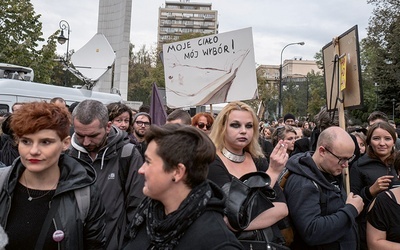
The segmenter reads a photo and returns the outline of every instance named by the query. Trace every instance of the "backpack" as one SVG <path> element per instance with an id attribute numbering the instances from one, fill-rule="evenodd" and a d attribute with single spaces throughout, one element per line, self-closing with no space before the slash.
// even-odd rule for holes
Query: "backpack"
<path id="1" fill-rule="evenodd" d="M 84 223 L 85 225 L 85 221 L 89 211 L 90 205 L 90 185 L 79 189 L 75 189 L 74 192 L 80 214 L 80 218 L 83 224 Z M 0 190 L 2 189 L 8 175 L 8 174 L 11 170 L 11 166 L 6 167 L 0 168 Z"/>
<path id="2" fill-rule="evenodd" d="M 129 174 L 130 163 L 131 157 L 137 149 L 135 145 L 131 143 L 126 143 L 122 148 L 118 157 L 120 160 L 119 175 L 122 186 L 123 191 L 124 193 L 126 192 L 125 188 L 127 180 L 128 172 Z"/>
<path id="3" fill-rule="evenodd" d="M 277 222 L 279 228 L 284 238 L 285 238 L 286 246 L 291 246 L 295 238 L 297 239 L 295 230 L 289 214 L 288 216 Z M 314 185 L 318 188 L 320 196 L 319 202 L 321 211 L 321 216 L 325 216 L 327 213 L 327 197 L 323 192 L 323 191 L 319 185 L 314 181 L 312 181 Z M 281 188 L 283 192 L 288 179 L 292 172 L 290 170 L 286 169 L 285 169 L 280 176 L 278 180 L 279 185 Z"/>

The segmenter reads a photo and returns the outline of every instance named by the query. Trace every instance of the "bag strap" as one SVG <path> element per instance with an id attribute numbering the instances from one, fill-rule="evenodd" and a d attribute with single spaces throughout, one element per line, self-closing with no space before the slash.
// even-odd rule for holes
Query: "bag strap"
<path id="1" fill-rule="evenodd" d="M 291 175 L 291 171 L 286 168 L 282 173 L 278 180 L 279 186 L 280 186 L 283 191 L 284 189 L 284 188 L 289 177 Z"/>
<path id="2" fill-rule="evenodd" d="M 320 186 L 313 180 L 312 181 L 313 183 L 317 188 L 319 192 L 320 196 L 319 202 L 321 211 L 321 216 L 323 216 L 327 215 L 327 197 Z"/>
<path id="3" fill-rule="evenodd" d="M 126 192 L 125 188 L 127 180 L 127 177 L 129 173 L 130 163 L 131 157 L 134 153 L 136 149 L 135 145 L 131 143 L 128 143 L 124 145 L 120 151 L 119 160 L 120 158 L 119 176 L 124 194 Z"/>
<path id="4" fill-rule="evenodd" d="M 60 204 L 60 199 L 56 198 L 57 199 L 52 200 L 50 204 L 50 208 L 48 212 L 45 220 L 42 226 L 40 234 L 38 238 L 35 246 L 35 250 L 43 250 L 46 237 L 46 236 L 49 230 L 53 219 Z"/>
<path id="5" fill-rule="evenodd" d="M 82 188 L 74 190 L 75 197 L 77 202 L 80 213 L 80 218 L 83 224 L 84 223 L 85 225 L 86 218 L 88 214 L 90 206 L 90 186 L 87 186 Z"/>

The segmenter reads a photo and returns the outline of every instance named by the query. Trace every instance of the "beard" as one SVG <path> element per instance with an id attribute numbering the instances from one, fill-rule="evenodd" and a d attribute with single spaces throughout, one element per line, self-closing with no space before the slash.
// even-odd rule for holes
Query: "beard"
<path id="1" fill-rule="evenodd" d="M 137 137 L 142 139 L 143 137 L 144 139 L 145 133 L 147 131 L 142 131 L 138 129 L 134 129 L 135 135 Z"/>

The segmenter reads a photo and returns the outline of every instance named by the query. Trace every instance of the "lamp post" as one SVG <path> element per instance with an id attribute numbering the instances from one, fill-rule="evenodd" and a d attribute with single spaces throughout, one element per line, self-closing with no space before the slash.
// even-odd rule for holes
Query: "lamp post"
<path id="1" fill-rule="evenodd" d="M 378 105 L 378 90 L 379 84 L 375 82 L 374 84 L 375 88 L 376 100 L 375 106 L 375 110 L 379 110 L 377 109 Z"/>
<path id="2" fill-rule="evenodd" d="M 68 68 L 69 62 L 69 50 L 70 26 L 68 22 L 64 20 L 59 21 L 59 25 L 61 32 L 60 36 L 57 39 L 58 43 L 62 45 L 66 43 L 64 42 L 67 42 L 67 48 L 65 60 L 64 62 Z M 64 86 L 67 85 L 67 71 L 65 71 L 64 78 Z M 64 31 L 68 32 L 67 33 L 67 37 L 64 36 Z"/>
<path id="3" fill-rule="evenodd" d="M 395 121 L 395 109 L 396 99 L 393 98 L 392 101 L 392 109 L 393 107 L 392 112 L 392 120 Z"/>
<path id="4" fill-rule="evenodd" d="M 282 58 L 284 50 L 289 46 L 294 45 L 300 45 L 302 46 L 306 43 L 304 42 L 299 42 L 295 43 L 290 43 L 284 46 L 281 51 L 280 58 L 280 64 L 279 73 L 280 77 L 279 86 L 279 94 L 278 113 L 278 117 L 281 117 L 282 115 L 282 91 L 283 87 L 282 80 L 282 66 L 283 68 L 282 62 Z"/>

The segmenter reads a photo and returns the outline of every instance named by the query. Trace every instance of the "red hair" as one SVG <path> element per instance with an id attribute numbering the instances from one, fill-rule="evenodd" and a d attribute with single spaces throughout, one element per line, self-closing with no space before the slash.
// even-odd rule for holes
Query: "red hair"
<path id="1" fill-rule="evenodd" d="M 56 105 L 51 103 L 41 102 L 33 102 L 29 103 L 26 103 L 19 109 L 12 114 L 11 119 L 11 128 L 14 133 L 17 137 L 21 137 L 28 134 L 32 134 L 37 132 L 41 130 L 47 129 L 54 130 L 60 138 L 62 140 L 68 136 L 70 130 L 71 118 L 70 114 L 66 108 L 62 108 Z"/>
<path id="2" fill-rule="evenodd" d="M 202 112 L 198 113 L 194 116 L 193 116 L 191 125 L 194 126 L 198 125 L 198 120 L 199 122 L 200 117 L 204 116 L 206 118 L 207 122 L 207 124 L 208 124 L 212 125 L 214 121 L 214 119 L 211 115 L 211 114 L 205 112 Z"/>

